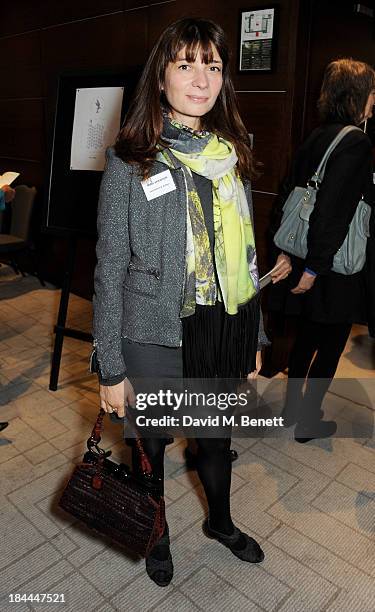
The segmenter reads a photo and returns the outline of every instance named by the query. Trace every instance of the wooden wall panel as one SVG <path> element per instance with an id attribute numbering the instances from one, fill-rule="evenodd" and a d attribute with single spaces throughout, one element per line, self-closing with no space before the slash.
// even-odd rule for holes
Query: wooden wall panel
<path id="1" fill-rule="evenodd" d="M 122 65 L 124 69 L 130 69 L 135 67 L 142 66 L 146 63 L 149 55 L 148 44 L 148 15 L 146 9 L 139 9 L 124 12 L 124 32 L 121 40 L 122 50 Z"/>
<path id="2" fill-rule="evenodd" d="M 123 0 L 66 0 L 62 1 L 44 0 L 15 0 L 12 2 L 4 2 L 0 14 L 0 36 L 10 35 L 78 20 L 90 18 L 122 10 L 123 6 Z"/>
<path id="3" fill-rule="evenodd" d="M 92 72 L 109 69 L 123 71 L 144 63 L 147 56 L 146 44 L 147 38 L 147 29 L 146 12 L 131 11 L 108 16 L 70 24 L 56 28 L 49 28 L 42 31 L 42 59 L 45 77 L 45 93 L 48 108 L 52 108 L 54 113 L 56 91 L 59 75 L 67 71 L 78 72 L 83 70 Z M 71 41 L 67 49 L 65 44 L 66 40 Z"/>
<path id="4" fill-rule="evenodd" d="M 339 57 L 351 57 L 358 60 L 374 63 L 375 53 L 374 20 L 369 17 L 354 13 L 353 4 L 350 0 L 332 0 L 328 3 L 323 0 L 314 0 L 314 10 L 312 16 L 312 24 L 311 36 L 312 40 L 310 77 L 314 85 L 319 83 L 326 64 L 330 61 Z M 315 87 L 315 91 L 319 91 L 319 87 Z"/>
<path id="5" fill-rule="evenodd" d="M 323 0 L 313 0 L 313 10 L 311 14 L 311 44 L 306 99 L 307 110 L 306 115 L 305 135 L 317 124 L 318 116 L 316 110 L 316 102 L 318 98 L 324 70 L 326 65 L 332 60 L 342 57 L 350 57 L 354 59 L 367 62 L 374 65 L 375 61 L 375 47 L 374 20 L 368 17 L 354 13 L 353 8 L 354 3 L 349 0 L 332 0 L 328 3 Z"/>
<path id="6" fill-rule="evenodd" d="M 32 2 L 29 0 L 15 0 L 13 1 L 3 1 L 0 5 L 0 36 L 2 37 L 40 28 L 43 21 L 43 7 L 46 0 L 36 0 Z"/>
<path id="7" fill-rule="evenodd" d="M 280 179 L 285 169 L 283 164 L 285 144 L 285 131 L 286 95 L 281 93 L 257 93 L 238 93 L 238 98 L 240 105 L 241 116 L 249 132 L 254 134 L 254 153 L 257 160 L 263 164 L 260 178 L 256 180 L 257 189 L 270 192 L 277 193 Z"/>
<path id="8" fill-rule="evenodd" d="M 295 53 L 294 69 L 292 78 L 295 84 L 293 95 L 289 109 L 290 113 L 290 136 L 287 140 L 287 149 L 285 157 L 285 162 L 288 170 L 294 153 L 300 144 L 304 136 L 306 112 L 306 89 L 309 76 L 309 65 L 311 41 L 311 30 L 310 26 L 312 17 L 313 7 L 313 0 L 306 0 L 300 3 L 300 9 L 297 22 L 297 31 Z"/>
<path id="9" fill-rule="evenodd" d="M 77 0 L 65 0 L 62 2 L 52 2 L 44 0 L 43 13 L 43 27 L 53 26 L 59 24 L 61 25 L 70 22 L 91 18 L 122 11 L 122 0 L 80 0 L 78 3 Z"/>
<path id="10" fill-rule="evenodd" d="M 254 217 L 255 233 L 260 273 L 264 273 L 269 269 L 268 240 L 268 230 L 271 211 L 274 203 L 275 197 L 274 195 L 260 192 L 257 190 L 257 186 L 253 184 L 253 195 Z"/>
<path id="11" fill-rule="evenodd" d="M 8 100 L 0 100 L 0 123 L 1 145 L 1 155 L 8 157 L 21 158 L 39 161 L 43 159 L 45 146 L 44 139 L 44 125 L 43 104 L 42 100 Z"/>
<path id="12" fill-rule="evenodd" d="M 126 10 L 138 9 L 142 8 L 143 9 L 148 8 L 148 6 L 157 5 L 170 4 L 174 3 L 177 4 L 179 0 L 165 0 L 163 3 L 163 0 L 123 0 L 123 9 Z"/>
<path id="13" fill-rule="evenodd" d="M 47 73 L 53 72 L 57 73 L 63 70 L 74 69 L 99 69 L 105 67 L 121 67 L 124 57 L 125 22 L 123 13 L 117 13 L 113 15 L 69 23 L 59 27 L 48 28 L 42 31 L 42 61 Z"/>
<path id="14" fill-rule="evenodd" d="M 21 98 L 42 97 L 42 73 L 40 57 L 40 32 L 36 31 L 23 35 L 12 37 L 0 38 L 0 98 Z"/>

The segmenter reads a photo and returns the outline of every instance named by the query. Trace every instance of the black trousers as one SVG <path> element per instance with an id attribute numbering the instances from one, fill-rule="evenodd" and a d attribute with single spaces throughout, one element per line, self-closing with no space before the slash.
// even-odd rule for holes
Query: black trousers
<path id="1" fill-rule="evenodd" d="M 303 425 L 308 426 L 321 419 L 321 406 L 325 395 L 336 372 L 339 361 L 351 331 L 352 323 L 327 324 L 316 322 L 301 318 L 295 341 L 290 355 L 288 367 L 288 381 L 285 410 L 286 415 L 294 418 Z M 303 386 L 306 380 L 305 392 L 303 395 Z"/>

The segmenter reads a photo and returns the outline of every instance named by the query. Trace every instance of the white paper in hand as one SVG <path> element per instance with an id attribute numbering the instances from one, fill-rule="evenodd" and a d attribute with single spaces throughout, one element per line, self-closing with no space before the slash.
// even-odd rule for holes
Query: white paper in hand
<path id="1" fill-rule="evenodd" d="M 272 280 L 271 275 L 276 271 L 282 266 L 283 262 L 280 262 L 276 265 L 263 276 L 259 279 L 260 290 L 261 289 L 262 289 L 269 284 Z"/>
<path id="2" fill-rule="evenodd" d="M 4 186 L 5 185 L 11 185 L 14 180 L 19 176 L 19 173 L 15 172 L 7 172 L 0 176 L 0 188 Z"/>

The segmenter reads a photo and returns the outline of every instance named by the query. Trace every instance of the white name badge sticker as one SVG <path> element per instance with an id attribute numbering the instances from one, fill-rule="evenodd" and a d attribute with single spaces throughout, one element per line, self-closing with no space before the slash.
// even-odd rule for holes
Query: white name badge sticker
<path id="1" fill-rule="evenodd" d="M 165 171 L 157 174 L 145 180 L 141 183 L 147 199 L 149 201 L 161 196 L 172 191 L 176 190 L 176 186 L 173 180 L 170 170 Z"/>

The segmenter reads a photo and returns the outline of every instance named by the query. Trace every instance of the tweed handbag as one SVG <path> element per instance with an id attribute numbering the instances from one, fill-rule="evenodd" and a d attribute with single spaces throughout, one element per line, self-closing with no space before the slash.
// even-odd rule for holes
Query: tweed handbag
<path id="1" fill-rule="evenodd" d="M 336 136 L 326 151 L 315 174 L 308 182 L 307 187 L 296 186 L 292 191 L 284 204 L 281 224 L 274 237 L 274 243 L 283 251 L 301 258 L 305 259 L 307 255 L 307 236 L 309 228 L 309 219 L 314 207 L 319 187 L 323 180 L 327 162 L 331 153 L 342 139 L 352 130 L 361 129 L 354 126 L 345 126 Z M 357 206 L 356 210 L 343 243 L 333 257 L 332 271 L 345 275 L 350 275 L 361 271 L 365 264 L 367 239 L 370 235 L 369 228 L 371 212 L 371 208 L 362 198 Z"/>
<path id="2" fill-rule="evenodd" d="M 165 507 L 161 481 L 153 477 L 151 466 L 142 446 L 141 440 L 137 437 L 135 442 L 139 455 L 140 476 L 124 464 L 118 464 L 108 459 L 112 451 L 105 451 L 98 446 L 101 439 L 100 434 L 103 430 L 103 419 L 105 411 L 101 408 L 90 437 L 87 442 L 88 450 L 85 454 L 81 463 L 77 465 L 65 489 L 59 502 L 60 507 L 100 534 L 107 536 L 118 544 L 143 557 L 147 556 L 163 534 L 165 526 Z"/>

